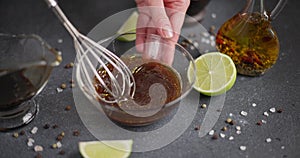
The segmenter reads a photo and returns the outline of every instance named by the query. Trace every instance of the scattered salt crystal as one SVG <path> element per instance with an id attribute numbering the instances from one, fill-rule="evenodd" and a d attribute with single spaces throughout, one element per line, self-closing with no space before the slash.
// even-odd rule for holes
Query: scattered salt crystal
<path id="1" fill-rule="evenodd" d="M 28 140 L 27 145 L 29 147 L 33 146 L 33 142 L 29 142 Z"/>
<path id="2" fill-rule="evenodd" d="M 191 51 L 192 50 L 195 50 L 195 47 L 194 46 L 190 46 Z"/>
<path id="3" fill-rule="evenodd" d="M 210 45 L 213 47 L 216 45 L 215 41 L 211 41 Z"/>
<path id="4" fill-rule="evenodd" d="M 43 151 L 43 147 L 39 145 L 36 145 L 34 148 L 35 153 L 36 152 L 40 152 Z"/>
<path id="5" fill-rule="evenodd" d="M 273 107 L 274 108 L 270 108 L 269 111 L 273 113 L 277 112 L 275 111 L 277 110 Z"/>
<path id="6" fill-rule="evenodd" d="M 255 107 L 258 105 L 256 103 L 252 103 L 252 106 Z"/>
<path id="7" fill-rule="evenodd" d="M 211 131 L 210 130 L 208 134 L 211 136 L 215 134 L 213 133 L 216 131 L 212 130 Z"/>
<path id="8" fill-rule="evenodd" d="M 246 146 L 240 146 L 240 150 L 245 151 L 246 150 Z"/>
<path id="9" fill-rule="evenodd" d="M 271 138 L 267 138 L 266 141 L 268 143 L 270 143 L 272 141 Z"/>
<path id="10" fill-rule="evenodd" d="M 261 120 L 262 123 L 266 124 L 268 122 L 265 120 Z"/>
<path id="11" fill-rule="evenodd" d="M 231 136 L 227 139 L 232 140 L 234 140 L 234 138 L 235 137 Z"/>
<path id="12" fill-rule="evenodd" d="M 35 143 L 34 139 L 30 138 L 28 138 L 27 145 L 28 146 L 30 147 L 33 146 L 34 141 Z"/>
<path id="13" fill-rule="evenodd" d="M 264 112 L 263 115 L 268 117 L 269 116 L 268 112 Z"/>
<path id="14" fill-rule="evenodd" d="M 216 18 L 216 14 L 214 13 L 212 13 L 211 16 L 214 20 Z"/>
<path id="15" fill-rule="evenodd" d="M 281 146 L 281 149 L 285 149 L 285 146 Z"/>
<path id="16" fill-rule="evenodd" d="M 23 122 L 27 122 L 32 116 L 32 113 L 28 112 L 30 113 L 28 113 L 22 118 L 23 120 Z"/>
<path id="17" fill-rule="evenodd" d="M 36 141 L 32 138 L 28 138 L 28 142 L 30 142 L 34 143 Z"/>
<path id="18" fill-rule="evenodd" d="M 242 111 L 239 113 L 243 116 L 247 116 L 248 113 L 246 111 Z"/>
<path id="19" fill-rule="evenodd" d="M 208 37 L 209 35 L 209 33 L 208 32 L 204 32 L 201 34 L 205 37 Z"/>
<path id="20" fill-rule="evenodd" d="M 57 147 L 57 148 L 61 148 L 62 146 L 61 142 L 59 141 L 56 143 Z"/>
<path id="21" fill-rule="evenodd" d="M 57 42 L 59 43 L 63 43 L 63 39 L 58 39 Z"/>
<path id="22" fill-rule="evenodd" d="M 225 138 L 225 134 L 221 133 L 220 132 L 220 136 L 221 138 Z"/>
<path id="23" fill-rule="evenodd" d="M 229 116 L 233 116 L 233 114 L 231 113 L 229 113 Z"/>
<path id="24" fill-rule="evenodd" d="M 241 131 L 236 131 L 236 134 L 240 135 L 241 133 Z"/>
<path id="25" fill-rule="evenodd" d="M 17 138 L 18 136 L 19 138 L 19 135 L 16 131 L 14 134 L 13 132 L 13 137 Z"/>
<path id="26" fill-rule="evenodd" d="M 199 43 L 196 41 L 193 42 L 194 47 L 198 48 L 199 47 Z"/>
<path id="27" fill-rule="evenodd" d="M 236 130 L 239 131 L 241 130 L 241 127 L 240 126 L 236 126 Z"/>
<path id="28" fill-rule="evenodd" d="M 38 128 L 37 127 L 33 127 L 31 131 L 32 134 L 36 134 L 38 130 Z"/>
<path id="29" fill-rule="evenodd" d="M 58 93 L 60 93 L 64 90 L 63 89 L 58 87 L 57 89 L 56 89 Z"/>

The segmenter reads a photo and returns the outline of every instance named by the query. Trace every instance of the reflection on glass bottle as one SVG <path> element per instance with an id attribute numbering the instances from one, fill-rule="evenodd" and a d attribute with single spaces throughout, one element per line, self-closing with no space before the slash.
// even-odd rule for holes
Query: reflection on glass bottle
<path id="1" fill-rule="evenodd" d="M 219 30 L 217 34 L 216 41 L 217 47 L 219 51 L 228 55 L 232 58 L 236 66 L 238 73 L 245 75 L 252 76 L 257 76 L 263 74 L 275 64 L 279 54 L 280 46 L 278 38 L 276 33 L 273 29 L 271 25 L 271 19 L 274 19 L 272 15 L 275 15 L 276 11 L 278 7 L 269 14 L 264 10 L 263 5 L 263 0 L 260 0 L 260 3 L 255 3 L 256 0 L 248 0 L 247 6 L 245 7 L 243 11 L 237 14 L 223 24 Z M 255 11 L 254 4 L 259 4 L 260 11 Z M 277 4 L 281 7 L 283 7 L 282 0 Z"/>

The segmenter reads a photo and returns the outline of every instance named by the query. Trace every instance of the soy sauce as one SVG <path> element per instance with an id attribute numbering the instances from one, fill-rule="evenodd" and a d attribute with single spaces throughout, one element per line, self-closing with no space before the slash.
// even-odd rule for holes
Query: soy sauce
<path id="1" fill-rule="evenodd" d="M 150 86 L 156 83 L 160 83 L 165 87 L 167 94 L 167 98 L 165 104 L 170 102 L 174 100 L 179 97 L 180 97 L 181 93 L 181 81 L 179 76 L 177 72 L 170 67 L 161 63 L 153 61 L 149 61 L 144 63 L 139 66 L 136 66 L 132 71 L 132 73 L 136 83 L 136 90 L 133 98 L 135 102 L 142 106 L 147 105 L 150 101 L 149 90 Z M 114 99 L 101 85 L 99 81 L 95 77 L 94 82 L 95 80 L 95 88 L 100 96 L 104 96 L 108 100 L 112 100 Z M 102 68 L 98 69 L 98 73 L 105 83 L 110 87 L 110 79 L 106 71 Z M 111 70 L 109 71 L 113 71 L 112 65 L 106 65 Z M 109 105 L 113 106 L 118 107 L 117 103 L 111 104 Z M 157 95 L 160 95 L 161 92 L 157 92 Z"/>
<path id="2" fill-rule="evenodd" d="M 0 69 L 0 95 L 1 93 L 0 102 L 0 112 L 7 111 L 11 110 L 12 109 L 18 108 L 21 103 L 30 99 L 37 94 L 40 90 L 45 84 L 48 78 L 51 67 L 50 67 L 46 65 L 34 65 L 36 66 L 31 66 L 19 69 L 12 70 L 8 70 Z"/>
<path id="3" fill-rule="evenodd" d="M 0 76 L 0 86 L 1 84 L 0 93 L 1 94 L 0 101 L 0 111 L 10 110 L 11 109 L 15 108 L 21 103 L 29 99 L 35 95 L 36 90 L 35 86 L 31 83 L 29 79 L 25 77 L 23 73 L 26 70 L 22 69 L 3 75 Z M 0 73 L 5 73 L 4 69 Z"/>

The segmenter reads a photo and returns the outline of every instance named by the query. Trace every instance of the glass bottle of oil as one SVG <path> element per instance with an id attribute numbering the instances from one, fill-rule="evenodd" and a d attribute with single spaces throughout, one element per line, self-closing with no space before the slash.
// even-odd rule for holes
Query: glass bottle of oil
<path id="1" fill-rule="evenodd" d="M 228 55 L 231 57 L 235 64 L 238 72 L 240 74 L 251 76 L 258 76 L 263 74 L 275 64 L 279 54 L 280 46 L 278 38 L 276 33 L 272 27 L 271 22 L 278 14 L 284 5 L 287 0 L 280 0 L 272 12 L 267 12 L 264 8 L 264 4 L 263 0 L 247 0 L 247 3 L 243 10 L 224 23 L 220 28 L 217 34 L 216 40 L 216 44 L 219 51 Z"/>

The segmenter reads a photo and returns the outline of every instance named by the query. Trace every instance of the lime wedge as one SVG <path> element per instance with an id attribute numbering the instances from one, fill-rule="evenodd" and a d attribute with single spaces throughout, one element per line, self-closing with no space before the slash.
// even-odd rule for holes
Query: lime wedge
<path id="1" fill-rule="evenodd" d="M 79 142 L 79 148 L 81 155 L 85 158 L 128 158 L 132 150 L 132 146 L 133 142 L 132 140 L 113 140 L 111 141 L 95 141 L 83 142 Z"/>
<path id="2" fill-rule="evenodd" d="M 195 89 L 201 93 L 208 96 L 213 96 L 222 94 L 230 89 L 234 85 L 236 78 L 237 73 L 235 65 L 230 57 L 226 55 L 219 52 L 210 52 L 212 53 L 207 53 L 203 55 L 202 55 L 195 60 L 196 72 L 196 78 L 194 86 L 194 90 Z M 189 75 L 194 71 L 192 66 L 190 66 L 188 71 L 189 79 L 193 75 Z"/>
<path id="3" fill-rule="evenodd" d="M 136 31 L 136 27 L 138 18 L 138 14 L 137 11 L 134 11 L 125 22 L 119 29 L 117 32 L 117 34 L 122 35 L 120 34 L 129 33 L 135 33 Z M 125 41 L 127 42 L 132 41 L 136 39 L 136 35 L 134 34 L 126 34 L 128 35 L 123 35 L 118 37 L 117 39 L 121 41 Z"/>

